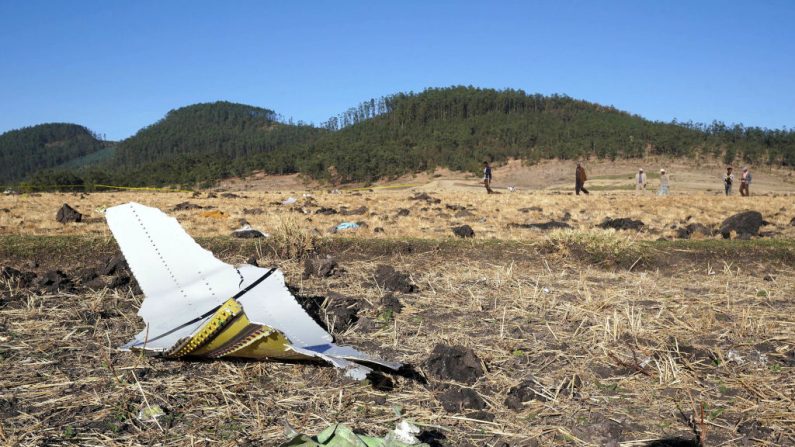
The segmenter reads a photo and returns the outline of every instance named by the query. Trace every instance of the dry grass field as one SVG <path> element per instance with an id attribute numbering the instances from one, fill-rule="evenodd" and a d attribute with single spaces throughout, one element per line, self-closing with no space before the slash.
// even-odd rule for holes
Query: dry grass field
<path id="1" fill-rule="evenodd" d="M 786 191 L 763 191 L 751 198 L 726 197 L 706 192 L 659 197 L 607 189 L 582 198 L 553 191 L 526 191 L 489 195 L 474 186 L 437 188 L 426 185 L 410 189 L 364 189 L 333 194 L 326 191 L 259 191 L 254 188 L 209 194 L 134 192 L 0 196 L 0 267 L 11 266 L 22 273 L 0 276 L 0 442 L 9 445 L 276 445 L 285 439 L 285 424 L 312 435 L 336 421 L 370 434 L 383 435 L 399 420 L 396 409 L 423 429 L 422 439 L 432 445 L 543 446 L 663 446 L 795 445 L 795 226 L 795 198 Z M 132 200 L 160 208 L 177 217 L 189 233 L 225 261 L 280 266 L 298 297 L 331 329 L 338 341 L 409 365 L 399 374 L 378 373 L 365 382 L 353 382 L 322 364 L 231 361 L 172 361 L 115 350 L 143 327 L 135 314 L 142 299 L 123 268 L 94 279 L 85 270 L 100 268 L 117 252 L 100 210 Z M 714 231 L 726 217 L 743 210 L 758 210 L 767 222 L 759 236 L 745 242 L 705 233 L 684 241 L 676 230 L 697 222 Z M 438 345 L 468 347 L 478 357 L 471 380 L 438 375 L 427 360 Z M 375 277 L 380 264 L 406 274 L 416 290 L 389 293 Z M 302 276 L 305 259 L 316 253 L 335 256 L 338 271 L 329 277 Z M 639 219 L 645 224 L 639 231 L 596 228 L 606 217 Z M 242 241 L 228 236 L 243 220 L 273 237 Z M 55 213 L 66 202 L 84 214 L 83 223 L 55 223 Z M 155 423 L 138 420 L 139 410 L 157 404 L 167 413 Z M 542 230 L 514 226 L 550 222 L 566 223 L 570 229 Z M 456 239 L 450 228 L 470 224 L 475 238 Z M 364 224 L 357 230 L 329 231 L 346 220 Z M 202 207 L 172 212 L 183 201 Z M 427 191 L 431 198 L 415 200 L 412 196 Z M 290 196 L 297 203 L 281 205 Z"/>

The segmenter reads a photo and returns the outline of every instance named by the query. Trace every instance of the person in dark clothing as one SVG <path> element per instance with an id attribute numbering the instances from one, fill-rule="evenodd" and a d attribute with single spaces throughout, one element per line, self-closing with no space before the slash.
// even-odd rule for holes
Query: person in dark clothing
<path id="1" fill-rule="evenodd" d="M 734 175 L 732 172 L 732 167 L 727 167 L 727 169 L 726 173 L 723 178 L 724 185 L 725 191 L 725 195 L 728 196 L 731 194 L 732 186 L 734 179 Z"/>
<path id="2" fill-rule="evenodd" d="M 579 195 L 581 190 L 584 194 L 589 194 L 589 192 L 584 186 L 584 184 L 587 179 L 586 173 L 584 169 L 578 161 L 577 165 L 575 177 L 575 189 L 576 195 Z"/>
<path id="3" fill-rule="evenodd" d="M 492 170 L 488 162 L 484 161 L 483 163 L 484 167 L 483 172 L 484 176 L 483 181 L 488 194 L 494 193 L 490 186 L 492 179 Z"/>

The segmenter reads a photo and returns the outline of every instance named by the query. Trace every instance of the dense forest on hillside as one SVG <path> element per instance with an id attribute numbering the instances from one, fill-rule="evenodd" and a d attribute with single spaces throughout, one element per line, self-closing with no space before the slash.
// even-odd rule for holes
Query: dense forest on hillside
<path id="1" fill-rule="evenodd" d="M 475 170 L 483 160 L 497 161 L 512 158 L 535 160 L 553 158 L 571 159 L 593 155 L 607 159 L 641 157 L 647 154 L 667 155 L 675 157 L 702 154 L 723 157 L 729 162 L 737 158 L 750 162 L 781 163 L 795 166 L 795 132 L 731 126 L 718 122 L 710 124 L 652 122 L 619 110 L 563 96 L 529 95 L 519 90 L 494 90 L 465 87 L 427 89 L 419 94 L 400 94 L 366 102 L 325 123 L 325 127 L 336 131 L 322 138 L 308 148 L 298 169 L 314 177 L 325 178 L 335 174 L 340 181 L 373 180 L 381 176 L 391 176 L 443 166 L 460 170 Z"/>
<path id="2" fill-rule="evenodd" d="M 275 174 L 301 172 L 315 178 L 338 182 L 367 181 L 442 167 L 460 170 L 476 170 L 483 160 L 498 161 L 515 158 L 533 161 L 552 158 L 572 159 L 593 156 L 608 159 L 642 157 L 649 154 L 677 157 L 707 156 L 722 157 L 727 162 L 738 161 L 795 166 L 795 131 L 763 129 L 738 125 L 653 122 L 617 109 L 557 95 L 547 96 L 528 94 L 520 90 L 499 90 L 465 87 L 428 89 L 420 93 L 401 93 L 364 102 L 318 126 L 286 123 L 271 110 L 226 102 L 199 104 L 171 111 L 163 119 L 118 144 L 112 155 L 88 167 L 46 170 L 28 178 L 39 187 L 71 180 L 89 186 L 98 182 L 129 185 L 184 185 L 209 184 L 218 179 L 262 170 Z"/>
<path id="3" fill-rule="evenodd" d="M 312 126 L 285 124 L 275 112 L 267 109 L 227 102 L 217 102 L 192 105 L 171 111 L 160 121 L 139 131 L 136 135 L 120 143 L 110 164 L 115 172 L 112 176 L 115 181 L 127 184 L 162 184 L 169 183 L 190 184 L 248 173 L 253 169 L 265 169 L 273 173 L 296 172 L 296 159 L 292 154 L 301 147 L 305 147 L 327 131 Z"/>
<path id="4" fill-rule="evenodd" d="M 52 168 L 99 151 L 105 148 L 107 144 L 86 128 L 75 124 L 57 123 L 48 123 L 6 132 L 0 135 L 0 185 L 4 185 L 22 180 L 31 173 L 44 169 Z"/>

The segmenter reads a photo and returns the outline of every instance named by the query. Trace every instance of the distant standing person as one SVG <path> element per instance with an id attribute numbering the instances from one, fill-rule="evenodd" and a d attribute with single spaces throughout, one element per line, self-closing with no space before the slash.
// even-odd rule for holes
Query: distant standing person
<path id="1" fill-rule="evenodd" d="M 747 167 L 744 167 L 741 175 L 741 179 L 740 190 L 741 196 L 750 196 L 749 187 L 752 181 L 752 177 Z"/>
<path id="2" fill-rule="evenodd" d="M 658 196 L 664 196 L 668 195 L 669 191 L 669 178 L 665 170 L 666 169 L 660 169 L 660 184 L 658 192 Z"/>
<path id="3" fill-rule="evenodd" d="M 641 167 L 636 175 L 636 191 L 641 191 L 641 192 L 645 191 L 646 187 L 646 175 L 643 169 Z"/>
<path id="4" fill-rule="evenodd" d="M 725 190 L 725 195 L 728 196 L 730 195 L 732 186 L 734 180 L 734 176 L 732 172 L 732 167 L 727 167 L 727 169 L 726 174 L 725 174 L 723 179 Z"/>
<path id="5" fill-rule="evenodd" d="M 488 194 L 492 194 L 493 191 L 490 186 L 492 179 L 492 170 L 487 160 L 483 162 L 484 167 L 483 172 L 484 176 L 483 181 Z"/>
<path id="6" fill-rule="evenodd" d="M 579 195 L 581 190 L 584 194 L 589 194 L 589 191 L 583 186 L 587 178 L 585 170 L 581 165 L 582 164 L 578 162 L 577 164 L 575 178 L 575 189 L 576 195 Z"/>

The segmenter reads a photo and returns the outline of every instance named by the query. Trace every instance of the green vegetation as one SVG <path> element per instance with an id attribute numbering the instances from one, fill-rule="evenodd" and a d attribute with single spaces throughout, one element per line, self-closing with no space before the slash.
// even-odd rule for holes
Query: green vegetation
<path id="1" fill-rule="evenodd" d="M 58 166 L 71 161 L 101 151 L 109 145 L 83 126 L 63 123 L 48 123 L 6 132 L 0 135 L 0 185 L 17 182 L 26 178 L 33 173 Z"/>
<path id="2" fill-rule="evenodd" d="M 368 182 L 441 167 L 474 172 L 484 160 L 499 161 L 515 158 L 532 162 L 552 158 L 571 159 L 594 156 L 606 159 L 637 158 L 649 155 L 722 157 L 726 163 L 740 161 L 795 166 L 795 131 L 764 129 L 739 125 L 653 122 L 617 109 L 559 95 L 545 96 L 508 89 L 504 90 L 452 87 L 431 89 L 418 93 L 402 93 L 367 101 L 318 126 L 287 123 L 271 110 L 226 102 L 198 104 L 171 111 L 163 119 L 121 142 L 116 149 L 91 158 L 87 155 L 99 151 L 104 145 L 89 146 L 44 163 L 12 140 L 13 150 L 2 152 L 11 166 L 20 166 L 22 158 L 29 160 L 27 169 L 4 170 L 6 181 L 28 179 L 39 188 L 71 180 L 90 189 L 92 184 L 109 183 L 135 186 L 150 185 L 208 185 L 221 178 L 244 175 L 256 170 L 277 174 L 301 172 L 314 178 L 336 182 Z M 61 165 L 59 170 L 32 172 Z M 30 134 L 32 128 L 13 132 Z M 63 164 L 78 157 L 80 162 Z"/>

